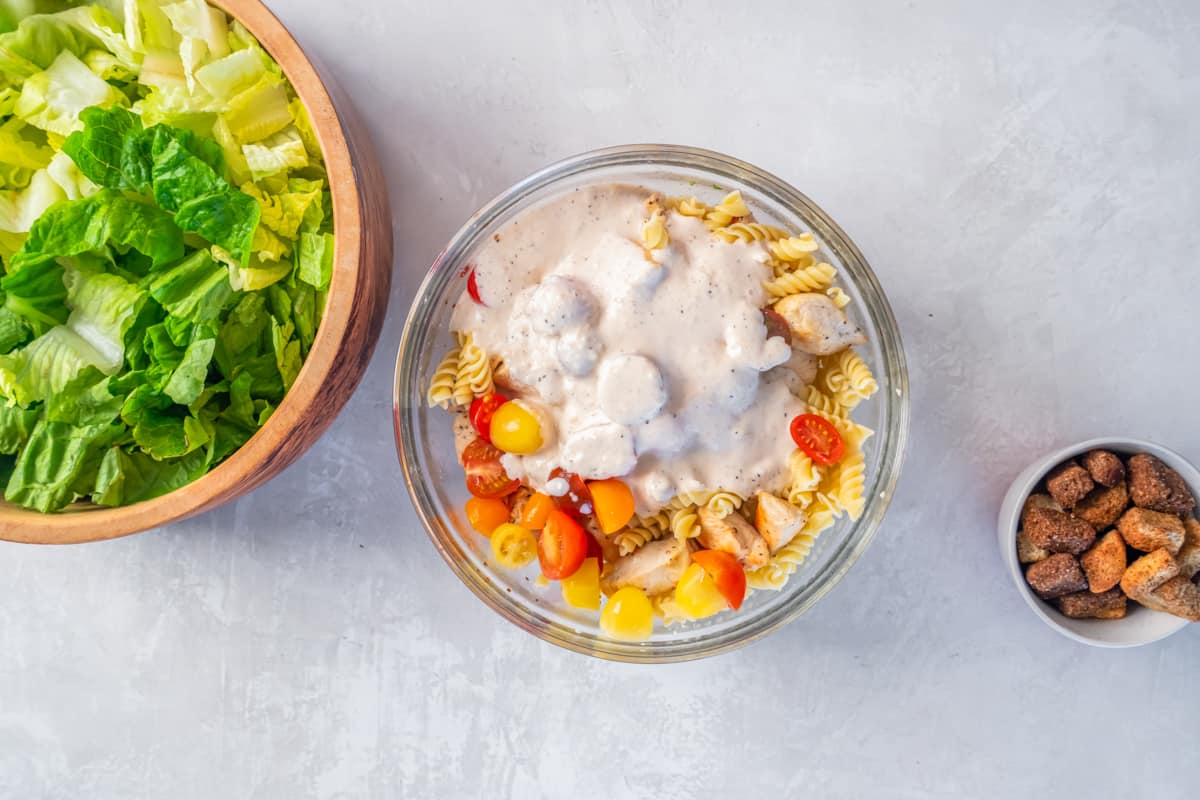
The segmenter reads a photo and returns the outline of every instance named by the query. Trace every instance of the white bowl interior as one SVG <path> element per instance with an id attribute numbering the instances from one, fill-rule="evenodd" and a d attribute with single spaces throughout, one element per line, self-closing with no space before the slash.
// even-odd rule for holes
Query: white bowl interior
<path id="1" fill-rule="evenodd" d="M 1182 476 L 1195 496 L 1200 485 L 1200 472 L 1178 453 L 1151 442 L 1125 438 L 1100 438 L 1078 443 L 1046 455 L 1022 472 L 1013 483 L 1002 504 L 998 522 L 998 543 L 1002 557 L 1016 586 L 1033 612 L 1049 626 L 1067 637 L 1089 645 L 1118 648 L 1139 646 L 1163 639 L 1188 626 L 1188 621 L 1165 613 L 1152 610 L 1131 601 L 1127 615 L 1118 620 L 1073 619 L 1060 614 L 1054 606 L 1038 597 L 1025 580 L 1023 566 L 1018 562 L 1015 540 L 1020 514 L 1026 499 L 1046 473 L 1056 465 L 1094 449 L 1108 449 L 1123 455 L 1130 455 L 1141 452 L 1156 456 Z"/>

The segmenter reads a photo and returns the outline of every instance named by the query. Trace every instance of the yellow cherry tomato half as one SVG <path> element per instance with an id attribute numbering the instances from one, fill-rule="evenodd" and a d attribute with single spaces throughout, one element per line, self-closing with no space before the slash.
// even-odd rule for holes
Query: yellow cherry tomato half
<path id="1" fill-rule="evenodd" d="M 490 423 L 490 436 L 492 444 L 504 452 L 521 455 L 534 453 L 542 447 L 543 439 L 540 422 L 535 414 L 518 401 L 509 401 L 495 410 Z"/>
<path id="2" fill-rule="evenodd" d="M 711 616 L 730 607 L 728 601 L 718 588 L 716 582 L 700 564 L 692 563 L 687 568 L 676 585 L 675 598 L 683 612 L 693 619 L 700 619 Z"/>
<path id="3" fill-rule="evenodd" d="M 505 501 L 495 498 L 487 498 L 471 497 L 465 504 L 466 515 L 470 525 L 481 535 L 490 536 L 495 529 L 501 525 L 508 522 L 510 517 L 510 511 Z"/>
<path id="4" fill-rule="evenodd" d="M 557 508 L 553 498 L 541 492 L 535 492 L 526 502 L 521 513 L 520 524 L 524 527 L 531 530 L 540 530 L 544 528 L 551 512 Z"/>
<path id="5" fill-rule="evenodd" d="M 491 535 L 491 548 L 497 563 L 504 568 L 517 569 L 527 566 L 537 557 L 537 540 L 532 532 L 513 523 L 505 523 L 496 528 Z"/>
<path id="6" fill-rule="evenodd" d="M 600 610 L 600 571 L 599 560 L 594 557 L 588 557 L 574 573 L 561 581 L 562 593 L 564 601 L 573 607 L 590 610 Z"/>
<path id="7" fill-rule="evenodd" d="M 615 478 L 603 479 L 587 483 L 592 497 L 595 516 L 604 534 L 612 534 L 624 527 L 634 517 L 635 505 L 633 494 L 626 484 Z"/>
<path id="8" fill-rule="evenodd" d="M 608 600 L 601 613 L 600 622 L 601 629 L 612 638 L 627 641 L 642 641 L 648 639 L 653 632 L 654 618 L 652 605 L 645 592 L 636 587 L 628 586 L 616 591 Z"/>

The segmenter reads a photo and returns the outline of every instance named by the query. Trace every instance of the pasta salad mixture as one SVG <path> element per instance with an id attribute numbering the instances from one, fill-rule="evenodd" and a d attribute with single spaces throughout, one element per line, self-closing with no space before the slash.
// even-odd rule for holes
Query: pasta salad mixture
<path id="1" fill-rule="evenodd" d="M 869 368 L 852 348 L 867 341 L 843 310 L 850 301 L 813 237 L 758 223 L 736 190 L 712 207 L 694 198 L 666 199 L 640 186 L 604 185 L 574 189 L 517 215 L 477 253 L 450 325 L 457 343 L 434 370 L 427 402 L 454 412 L 455 445 L 471 496 L 464 511 L 473 528 L 489 538 L 496 564 L 517 570 L 538 561 L 544 581 L 559 581 L 566 604 L 599 611 L 601 628 L 612 637 L 638 641 L 651 635 L 656 617 L 668 624 L 738 609 L 750 590 L 780 590 L 803 561 L 820 533 L 844 515 L 857 520 L 864 509 L 865 444 L 872 431 L 850 419 L 855 407 L 879 389 Z"/>

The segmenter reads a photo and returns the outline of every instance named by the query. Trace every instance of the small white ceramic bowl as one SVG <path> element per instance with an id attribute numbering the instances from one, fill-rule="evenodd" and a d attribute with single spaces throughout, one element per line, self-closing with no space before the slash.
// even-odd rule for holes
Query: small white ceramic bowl
<path id="1" fill-rule="evenodd" d="M 1051 453 L 1033 463 L 1016 478 L 1005 497 L 1000 510 L 998 522 L 998 542 L 1001 555 L 1018 590 L 1034 613 L 1044 622 L 1059 633 L 1078 642 L 1099 647 L 1116 648 L 1136 647 L 1163 639 L 1181 630 L 1189 624 L 1187 620 L 1149 609 L 1130 600 L 1128 614 L 1120 620 L 1073 619 L 1060 614 L 1051 604 L 1039 598 L 1025 580 L 1023 567 L 1018 561 L 1015 542 L 1021 512 L 1026 499 L 1041 479 L 1055 466 L 1094 449 L 1106 449 L 1126 456 L 1141 452 L 1154 455 L 1181 475 L 1195 496 L 1200 488 L 1200 471 L 1178 453 L 1148 441 L 1125 438 L 1098 438 L 1072 445 Z"/>

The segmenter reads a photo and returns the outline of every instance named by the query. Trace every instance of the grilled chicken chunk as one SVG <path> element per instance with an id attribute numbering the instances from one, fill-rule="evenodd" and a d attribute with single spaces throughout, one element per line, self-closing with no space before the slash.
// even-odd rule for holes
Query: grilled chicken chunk
<path id="1" fill-rule="evenodd" d="M 774 310 L 786 320 L 793 337 L 793 347 L 816 356 L 831 355 L 853 346 L 865 344 L 868 340 L 863 333 L 829 297 L 821 293 L 800 293 L 785 297 L 775 304 Z"/>
<path id="2" fill-rule="evenodd" d="M 807 518 L 803 511 L 780 497 L 766 492 L 759 492 L 757 496 L 758 501 L 755 519 L 755 524 L 758 532 L 766 541 L 771 553 L 775 553 L 790 542 L 802 528 Z"/>
<path id="3" fill-rule="evenodd" d="M 673 589 L 690 563 L 690 550 L 688 542 L 671 537 L 647 544 L 627 556 L 617 558 L 602 579 L 601 586 L 606 595 L 626 586 L 638 587 L 650 595 L 662 593 Z"/>
<path id="4" fill-rule="evenodd" d="M 765 565 L 769 559 L 770 552 L 766 540 L 752 525 L 736 512 L 722 518 L 708 508 L 701 506 L 697 511 L 702 532 L 696 538 L 703 548 L 721 550 L 735 556 L 748 568 L 755 568 Z"/>

